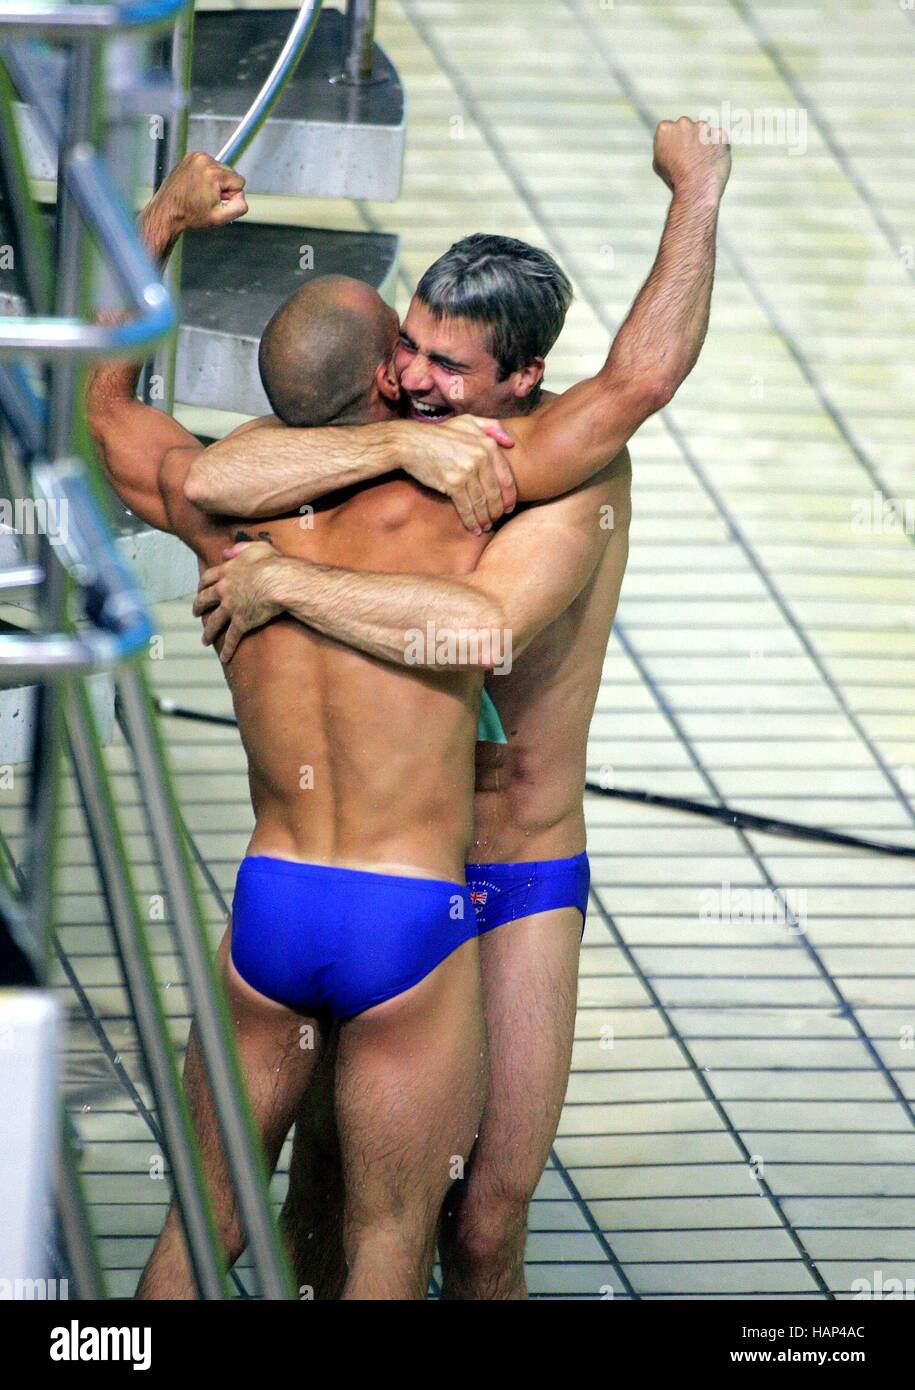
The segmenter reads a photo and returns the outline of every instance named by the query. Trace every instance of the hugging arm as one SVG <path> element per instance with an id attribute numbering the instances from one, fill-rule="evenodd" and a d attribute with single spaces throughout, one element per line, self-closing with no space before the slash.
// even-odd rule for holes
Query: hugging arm
<path id="1" fill-rule="evenodd" d="M 190 467 L 184 488 L 185 498 L 206 512 L 251 517 L 275 516 L 294 511 L 327 493 L 399 470 L 406 471 L 420 483 L 449 495 L 469 531 L 491 523 L 490 499 L 496 508 L 495 518 L 515 505 L 514 481 L 500 449 L 512 447 L 513 440 L 498 423 L 467 415 L 437 427 L 433 435 L 425 425 L 406 420 L 346 426 L 277 428 L 266 435 L 257 429 L 243 427 L 203 451 Z"/>
<path id="2" fill-rule="evenodd" d="M 562 498 L 527 508 L 494 536 L 473 572 L 458 579 L 421 575 L 360 572 L 284 556 L 262 542 L 232 548 L 235 557 L 203 574 L 194 612 L 206 616 L 204 641 L 210 642 L 229 624 L 220 659 L 228 662 L 244 634 L 283 611 L 326 635 L 380 659 L 399 665 L 445 669 L 490 669 L 492 652 L 510 650 L 512 657 L 519 655 L 535 636 L 568 607 L 591 577 L 603 551 L 613 519 L 613 503 L 630 474 L 628 455 L 625 450 L 603 473 Z M 418 658 L 413 636 L 431 624 L 438 630 L 471 634 L 499 634 L 498 643 L 465 643 L 465 650 L 444 661 L 437 651 Z"/>

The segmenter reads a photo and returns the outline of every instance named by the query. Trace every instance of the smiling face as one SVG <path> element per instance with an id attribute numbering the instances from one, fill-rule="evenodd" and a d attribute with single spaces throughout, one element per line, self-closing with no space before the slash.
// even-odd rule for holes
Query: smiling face
<path id="1" fill-rule="evenodd" d="M 463 317 L 438 317 L 415 296 L 401 327 L 393 363 L 409 418 L 435 424 L 464 412 L 499 418 L 522 413 L 543 373 L 542 357 L 505 377 L 490 349 L 486 325 Z"/>

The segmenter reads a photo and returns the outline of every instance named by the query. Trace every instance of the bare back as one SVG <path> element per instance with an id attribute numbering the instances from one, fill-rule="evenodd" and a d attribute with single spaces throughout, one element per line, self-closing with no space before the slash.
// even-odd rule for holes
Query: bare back
<path id="1" fill-rule="evenodd" d="M 473 753 L 480 673 L 430 671 L 390 665 L 351 649 L 284 616 L 245 636 L 225 671 L 249 764 L 249 783 L 257 823 L 248 851 L 333 865 L 463 881 L 463 867 L 472 832 Z M 183 498 L 183 476 L 165 479 L 166 505 L 175 531 L 194 549 L 202 566 L 217 564 L 243 525 L 252 540 L 266 535 L 282 554 L 363 571 L 458 575 L 472 571 L 489 537 L 467 533 L 450 501 L 401 476 L 390 476 L 355 492 L 322 499 L 310 515 L 242 523 L 207 516 Z"/>

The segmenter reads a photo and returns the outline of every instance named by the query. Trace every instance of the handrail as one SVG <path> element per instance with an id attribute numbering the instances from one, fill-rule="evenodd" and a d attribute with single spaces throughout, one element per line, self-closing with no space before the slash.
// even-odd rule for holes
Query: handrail
<path id="1" fill-rule="evenodd" d="M 55 539 L 58 556 L 82 592 L 87 616 L 95 627 L 120 639 L 128 655 L 144 642 L 152 630 L 145 599 L 136 581 L 118 551 L 106 519 L 92 492 L 87 471 L 77 459 L 65 459 L 51 463 L 35 463 L 31 469 L 35 490 L 47 504 L 49 512 L 61 521 L 60 533 Z"/>
<path id="2" fill-rule="evenodd" d="M 137 355 L 176 326 L 176 314 L 171 300 L 137 235 L 133 224 L 122 205 L 116 189 L 101 159 L 89 146 L 77 146 L 64 163 L 64 176 L 86 224 L 95 232 L 110 257 L 113 270 L 130 301 L 139 311 L 137 319 L 121 324 L 101 324 L 73 318 L 0 316 L 0 355 L 64 355 L 83 354 L 113 356 L 128 353 Z"/>
<path id="3" fill-rule="evenodd" d="M 62 634 L 40 635 L 1 633 L 0 638 L 0 687 L 11 685 L 16 687 L 37 682 L 78 675 L 87 675 L 113 668 L 129 654 L 122 642 L 106 635 L 70 635 Z"/>
<path id="4" fill-rule="evenodd" d="M 37 587 L 44 581 L 45 571 L 43 567 L 39 566 L 23 564 L 0 569 L 0 591 L 6 592 Z"/>
<path id="5" fill-rule="evenodd" d="M 144 920 L 138 909 L 137 889 L 127 855 L 118 806 L 108 780 L 85 683 L 76 683 L 66 707 L 66 721 L 76 778 L 108 908 L 110 922 L 150 1082 L 157 1101 L 162 1134 L 169 1158 L 188 1248 L 202 1298 L 225 1298 L 225 1285 L 214 1224 L 202 1175 L 196 1139 L 166 1026 Z"/>
<path id="6" fill-rule="evenodd" d="M 118 324 L 101 324 L 60 316 L 0 316 L 0 355 L 69 355 L 115 356 L 126 353 L 139 354 L 176 326 L 176 316 L 171 300 L 137 233 L 102 159 L 88 144 L 77 144 L 62 162 L 62 174 L 85 223 L 96 235 L 110 259 L 113 270 L 127 298 L 139 312 L 135 320 Z M 45 94 L 34 81 L 24 55 L 12 45 L 3 46 L 2 58 L 16 87 L 31 106 L 42 137 L 51 149 L 61 142 L 56 117 Z"/>
<path id="7" fill-rule="evenodd" d="M 175 315 L 167 294 L 163 289 L 161 302 L 146 314 L 128 323 L 119 325 L 100 325 L 73 318 L 38 317 L 34 318 L 0 317 L 0 356 L 19 358 L 26 356 L 38 357 L 83 355 L 90 357 L 142 356 L 145 349 L 175 327 Z"/>
<path id="8" fill-rule="evenodd" d="M 85 633 L 0 633 L 0 685 L 7 674 L 16 684 L 107 669 L 131 656 L 148 642 L 153 627 L 144 601 L 116 549 L 90 489 L 86 472 L 74 459 L 55 464 L 34 464 L 32 474 L 36 489 L 66 522 L 57 546 L 62 562 L 78 585 L 92 629 Z M 18 577 L 28 579 L 25 566 Z"/>
<path id="9" fill-rule="evenodd" d="M 62 0 L 6 0 L 8 6 L 0 12 L 0 26 L 10 31 L 28 32 L 40 29 L 63 38 L 78 38 L 138 27 L 155 27 L 170 22 L 191 0 L 132 0 L 119 4 L 72 4 Z"/>
<path id="10" fill-rule="evenodd" d="M 234 164 L 247 148 L 266 120 L 286 84 L 293 74 L 316 26 L 321 7 L 321 0 L 303 0 L 302 5 L 273 67 L 256 97 L 230 138 L 215 156 L 221 163 Z"/>

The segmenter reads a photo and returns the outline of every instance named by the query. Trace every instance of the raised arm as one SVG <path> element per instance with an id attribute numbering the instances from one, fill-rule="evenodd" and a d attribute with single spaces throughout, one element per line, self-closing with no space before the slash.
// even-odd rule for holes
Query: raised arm
<path id="1" fill-rule="evenodd" d="M 284 556 L 263 542 L 237 546 L 228 553 L 234 557 L 204 573 L 193 612 L 206 618 L 203 641 L 209 643 L 229 624 L 220 659 L 229 662 L 243 635 L 284 611 L 326 635 L 376 657 L 399 665 L 448 669 L 492 669 L 515 657 L 574 600 L 594 571 L 609 536 L 609 519 L 622 526 L 628 506 L 629 460 L 625 450 L 599 475 L 566 496 L 524 510 L 493 538 L 473 572 L 459 579 L 420 575 L 358 572 Z M 438 645 L 432 652 L 422 646 L 430 623 L 435 633 L 466 638 L 452 653 Z"/>
<path id="2" fill-rule="evenodd" d="M 119 360 L 97 364 L 87 378 L 86 401 L 88 421 L 106 477 L 125 504 L 140 517 L 160 529 L 170 529 L 159 485 L 160 475 L 165 459 L 175 450 L 200 452 L 201 444 L 171 416 L 135 398 L 141 363 Z M 248 211 L 242 191 L 245 180 L 204 153 L 191 153 L 169 175 L 140 215 L 140 230 L 151 256 L 164 266 L 182 233 L 187 229 L 221 227 Z"/>
<path id="3" fill-rule="evenodd" d="M 655 264 L 612 345 L 603 368 L 594 378 L 578 384 L 526 419 L 504 422 L 517 441 L 511 462 L 520 500 L 532 501 L 557 496 L 593 475 L 618 453 L 647 418 L 670 401 L 695 364 L 707 331 L 714 274 L 718 209 L 730 171 L 730 151 L 721 133 L 684 118 L 657 126 L 654 149 L 654 168 L 673 193 Z"/>

